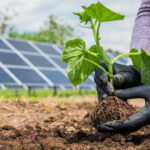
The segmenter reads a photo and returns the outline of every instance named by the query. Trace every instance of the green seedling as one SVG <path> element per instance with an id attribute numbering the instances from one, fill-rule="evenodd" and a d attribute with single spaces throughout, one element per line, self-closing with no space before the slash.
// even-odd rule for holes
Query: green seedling
<path id="1" fill-rule="evenodd" d="M 115 58 L 112 60 L 107 57 L 101 45 L 100 44 L 100 25 L 105 22 L 119 20 L 123 20 L 124 16 L 111 10 L 107 8 L 101 3 L 98 1 L 96 4 L 94 3 L 87 7 L 86 6 L 82 6 L 83 10 L 83 12 L 73 13 L 78 16 L 79 16 L 80 22 L 85 24 L 82 27 L 88 28 L 93 31 L 93 35 L 95 40 L 95 45 L 93 45 L 88 49 L 86 49 L 86 45 L 84 41 L 81 39 L 76 39 L 68 41 L 65 45 L 65 47 L 63 51 L 62 60 L 63 61 L 67 63 L 67 71 L 68 77 L 72 85 L 75 87 L 85 81 L 88 77 L 95 70 L 95 66 L 97 66 L 107 74 L 112 85 L 113 85 L 113 72 L 112 65 L 120 58 L 125 56 L 129 56 L 131 59 L 133 63 L 134 67 L 135 67 L 141 70 L 142 78 L 142 83 L 145 84 L 150 83 L 150 55 L 143 49 L 141 49 L 141 53 L 137 51 L 139 50 L 133 49 L 129 52 L 131 53 L 127 53 L 119 55 Z M 104 61 L 106 62 L 108 66 L 108 70 L 106 70 L 97 63 Z"/>

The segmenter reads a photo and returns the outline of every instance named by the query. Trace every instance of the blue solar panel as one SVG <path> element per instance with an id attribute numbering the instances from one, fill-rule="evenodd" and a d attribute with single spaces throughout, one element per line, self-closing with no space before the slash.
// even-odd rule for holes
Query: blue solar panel
<path id="1" fill-rule="evenodd" d="M 56 62 L 56 64 L 58 64 L 61 68 L 66 69 L 67 67 L 66 63 L 62 62 L 61 59 L 61 58 L 50 58 Z"/>
<path id="2" fill-rule="evenodd" d="M 57 50 L 55 50 L 52 46 L 47 44 L 48 45 L 44 44 L 46 45 L 43 44 L 35 43 L 37 47 L 41 49 L 44 53 L 51 55 L 60 55 L 59 51 L 58 53 Z"/>
<path id="3" fill-rule="evenodd" d="M 45 67 L 54 68 L 53 64 L 52 64 L 42 56 L 37 56 L 29 55 L 25 55 L 27 59 L 28 58 L 35 66 L 41 67 Z"/>
<path id="4" fill-rule="evenodd" d="M 0 66 L 0 83 L 9 83 L 7 84 L 11 83 L 15 83 L 15 81 L 3 70 Z"/>
<path id="5" fill-rule="evenodd" d="M 10 53 L 0 52 L 0 60 L 3 64 L 16 65 L 23 65 L 27 66 L 27 65 L 19 56 L 14 53 Z"/>
<path id="6" fill-rule="evenodd" d="M 42 84 L 46 83 L 34 70 L 30 69 L 18 69 L 10 68 L 10 71 L 14 74 L 15 74 L 18 79 L 19 79 L 24 83 L 33 83 Z"/>
<path id="7" fill-rule="evenodd" d="M 59 49 L 63 51 L 64 47 L 60 46 L 58 46 Z"/>
<path id="8" fill-rule="evenodd" d="M 89 90 L 90 88 L 90 86 L 83 86 L 81 84 L 79 89 Z"/>
<path id="9" fill-rule="evenodd" d="M 93 82 L 88 78 L 85 82 L 81 83 L 84 85 L 89 84 L 87 85 L 92 84 L 93 84 Z"/>
<path id="10" fill-rule="evenodd" d="M 36 52 L 37 54 L 37 52 L 29 43 L 21 41 L 14 40 L 8 39 L 8 40 L 17 50 L 21 51 L 32 52 Z"/>
<path id="11" fill-rule="evenodd" d="M 41 70 L 41 72 L 45 74 L 54 84 L 69 84 L 70 82 L 68 78 L 64 76 L 66 75 L 63 74 L 59 71 L 51 71 Z"/>
<path id="12" fill-rule="evenodd" d="M 0 41 L 0 49 L 5 49 L 10 50 L 10 49 L 1 39 Z"/>

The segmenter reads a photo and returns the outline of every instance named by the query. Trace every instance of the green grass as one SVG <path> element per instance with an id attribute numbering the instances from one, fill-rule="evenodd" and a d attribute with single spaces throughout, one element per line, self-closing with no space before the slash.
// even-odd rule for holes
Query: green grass
<path id="1" fill-rule="evenodd" d="M 0 90 L 0 101 L 4 99 L 8 99 L 12 98 L 11 99 L 21 98 L 25 97 L 23 98 L 29 98 L 29 96 L 32 100 L 33 101 L 37 101 L 34 99 L 38 98 L 55 97 L 69 97 L 73 96 L 74 97 L 79 96 L 92 95 L 96 95 L 96 90 L 57 90 L 57 94 L 58 95 L 54 96 L 54 91 L 52 90 L 31 90 L 31 91 L 30 95 L 29 95 L 27 90 L 17 90 L 19 91 L 7 89 L 5 90 Z"/>

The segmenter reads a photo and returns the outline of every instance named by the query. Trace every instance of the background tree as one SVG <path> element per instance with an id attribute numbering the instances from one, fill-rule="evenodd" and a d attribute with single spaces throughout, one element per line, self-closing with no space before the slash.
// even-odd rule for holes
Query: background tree
<path id="1" fill-rule="evenodd" d="M 69 25 L 64 25 L 60 24 L 57 22 L 55 17 L 51 15 L 46 22 L 43 28 L 36 32 L 29 32 L 19 33 L 15 30 L 13 30 L 9 33 L 9 37 L 14 38 L 20 39 L 29 40 L 40 42 L 45 42 L 54 44 L 61 45 L 63 46 L 66 41 L 70 38 L 73 38 L 75 34 L 76 38 L 78 36 L 75 33 L 75 32 L 74 28 Z"/>
<path id="2" fill-rule="evenodd" d="M 3 11 L 1 9 L 0 12 L 0 34 L 1 36 L 5 36 L 9 34 L 7 33 L 11 32 L 9 31 L 12 30 L 13 26 L 12 23 L 12 19 L 15 14 L 14 12 L 7 9 Z"/>

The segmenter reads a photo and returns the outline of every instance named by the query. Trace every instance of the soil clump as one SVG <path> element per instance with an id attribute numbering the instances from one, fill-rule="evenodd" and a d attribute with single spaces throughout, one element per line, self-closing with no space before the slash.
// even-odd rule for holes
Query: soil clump
<path id="1" fill-rule="evenodd" d="M 91 113 L 90 118 L 91 118 L 92 126 L 94 126 L 98 131 L 100 127 L 103 123 L 110 121 L 123 121 L 125 120 L 135 113 L 137 111 L 133 108 L 134 107 L 121 99 L 115 96 L 109 96 L 97 104 L 95 110 Z"/>

